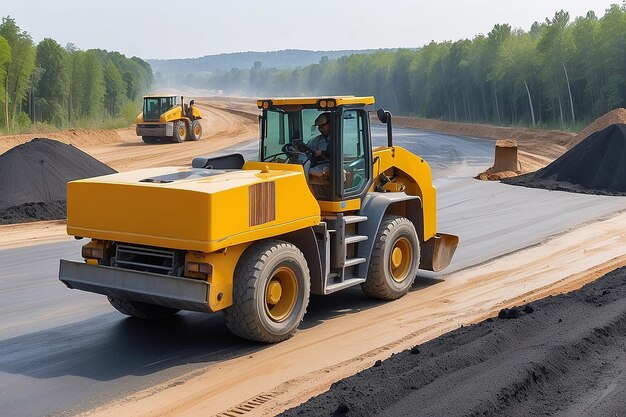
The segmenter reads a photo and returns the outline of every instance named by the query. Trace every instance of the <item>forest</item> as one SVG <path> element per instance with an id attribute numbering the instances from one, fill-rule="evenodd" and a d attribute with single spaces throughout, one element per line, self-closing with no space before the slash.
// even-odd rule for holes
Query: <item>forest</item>
<path id="1" fill-rule="evenodd" d="M 266 68 L 258 61 L 248 70 L 233 69 L 202 80 L 205 87 L 222 90 L 227 94 L 244 94 L 253 96 L 350 94 L 375 96 L 378 104 L 398 113 L 453 121 L 478 122 L 508 125 L 520 125 L 577 130 L 589 121 L 615 108 L 626 106 L 626 1 L 620 5 L 612 5 L 600 19 L 592 12 L 572 20 L 567 12 L 560 11 L 542 23 L 537 22 L 527 31 L 512 28 L 509 24 L 498 24 L 487 34 L 453 42 L 434 42 L 414 50 L 379 51 L 372 54 L 355 54 L 334 60 L 323 58 L 318 63 L 290 70 Z"/>
<path id="2" fill-rule="evenodd" d="M 126 126 L 133 122 L 141 105 L 137 103 L 152 84 L 153 74 L 149 64 L 137 57 L 128 58 L 117 52 L 95 49 L 83 51 L 70 44 L 63 47 L 53 39 L 47 38 L 35 45 L 30 35 L 19 27 L 12 17 L 4 17 L 0 26 L 0 129 L 4 133 L 19 133 L 34 123 L 47 124 L 58 128 L 71 127 L 100 128 Z"/>
<path id="3" fill-rule="evenodd" d="M 286 69 L 272 64 L 272 59 L 257 60 L 249 69 L 233 68 L 225 71 L 199 72 L 187 66 L 177 67 L 176 86 L 183 84 L 228 95 L 267 96 L 340 95 L 375 95 L 378 104 L 395 113 L 444 120 L 578 130 L 588 122 L 613 109 L 626 106 L 626 0 L 621 5 L 613 4 L 600 18 L 592 12 L 572 19 L 567 11 L 556 12 L 553 17 L 535 23 L 526 31 L 505 23 L 496 25 L 486 34 L 480 34 L 471 39 L 430 43 L 419 48 L 370 51 L 341 51 L 345 56 L 333 59 L 336 55 L 323 56 L 317 63 Z M 137 57 L 128 58 L 120 53 L 96 49 L 80 50 L 73 44 L 62 46 L 49 37 L 35 45 L 28 32 L 21 30 L 13 18 L 5 17 L 0 25 L 0 132 L 17 133 L 34 123 L 62 128 L 75 127 L 96 128 L 118 127 L 130 124 L 138 112 L 140 97 L 156 85 L 165 85 L 172 81 L 158 71 L 154 74 L 149 63 Z M 179 60 L 174 63 L 180 65 L 187 61 Z"/>

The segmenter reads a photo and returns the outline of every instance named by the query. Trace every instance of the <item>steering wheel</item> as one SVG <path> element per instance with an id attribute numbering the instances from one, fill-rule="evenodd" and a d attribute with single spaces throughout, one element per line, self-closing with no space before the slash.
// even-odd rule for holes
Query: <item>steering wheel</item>
<path id="1" fill-rule="evenodd" d="M 309 155 L 303 152 L 298 151 L 291 143 L 287 143 L 282 147 L 281 152 L 274 154 L 266 156 L 263 161 L 275 162 L 278 156 L 284 155 L 288 158 L 281 162 L 288 163 L 295 163 L 302 164 L 309 159 Z"/>
<path id="2" fill-rule="evenodd" d="M 295 144 L 296 149 L 308 155 L 313 155 L 316 151 L 310 147 L 302 141 L 298 140 L 300 141 L 294 142 Z"/>
<path id="3" fill-rule="evenodd" d="M 286 143 L 282 148 L 283 153 L 287 156 L 289 161 L 293 163 L 303 163 L 311 157 L 313 150 L 307 146 L 301 143 L 298 143 L 298 146 L 294 146 L 294 144 L 290 143 Z M 305 158 L 301 161 L 301 156 Z"/>

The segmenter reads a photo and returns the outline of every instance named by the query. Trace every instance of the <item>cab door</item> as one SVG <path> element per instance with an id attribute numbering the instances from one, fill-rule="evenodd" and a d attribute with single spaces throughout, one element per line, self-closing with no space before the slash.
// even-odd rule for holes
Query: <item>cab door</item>
<path id="1" fill-rule="evenodd" d="M 371 185 L 372 156 L 371 147 L 369 119 L 367 112 L 362 108 L 344 108 L 343 111 L 338 112 L 336 120 L 338 125 L 336 130 L 340 132 L 341 140 L 336 143 L 335 150 L 339 164 L 334 164 L 334 181 L 335 195 L 338 200 L 348 200 L 361 197 Z"/>

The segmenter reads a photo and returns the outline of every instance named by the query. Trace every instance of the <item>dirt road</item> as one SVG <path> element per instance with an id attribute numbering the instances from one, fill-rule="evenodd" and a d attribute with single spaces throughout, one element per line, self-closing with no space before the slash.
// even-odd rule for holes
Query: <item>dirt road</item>
<path id="1" fill-rule="evenodd" d="M 229 112 L 210 107 L 199 101 L 196 105 L 201 109 L 204 117 L 201 121 L 203 129 L 203 135 L 201 140 L 196 142 L 188 142 L 182 145 L 175 143 L 165 143 L 154 145 L 147 145 L 140 141 L 132 128 L 119 131 L 120 140 L 114 144 L 108 144 L 92 146 L 83 149 L 97 159 L 119 171 L 125 171 L 140 168 L 170 165 L 189 165 L 192 159 L 197 156 L 207 155 L 229 146 L 258 137 L 257 125 L 249 118 Z"/>

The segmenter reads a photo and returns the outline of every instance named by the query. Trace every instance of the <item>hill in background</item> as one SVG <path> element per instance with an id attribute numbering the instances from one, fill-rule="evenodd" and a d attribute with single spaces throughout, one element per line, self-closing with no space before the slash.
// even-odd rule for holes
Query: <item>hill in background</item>
<path id="1" fill-rule="evenodd" d="M 227 53 L 215 55 L 209 55 L 197 58 L 173 59 L 147 59 L 155 74 L 167 75 L 175 73 L 188 73 L 229 71 L 234 68 L 239 69 L 249 69 L 254 66 L 254 62 L 260 62 L 263 68 L 287 69 L 295 68 L 317 63 L 325 56 L 332 60 L 354 54 L 369 54 L 377 51 L 376 49 L 362 50 L 316 51 L 290 49 L 286 50 L 265 52 L 249 52 Z"/>

